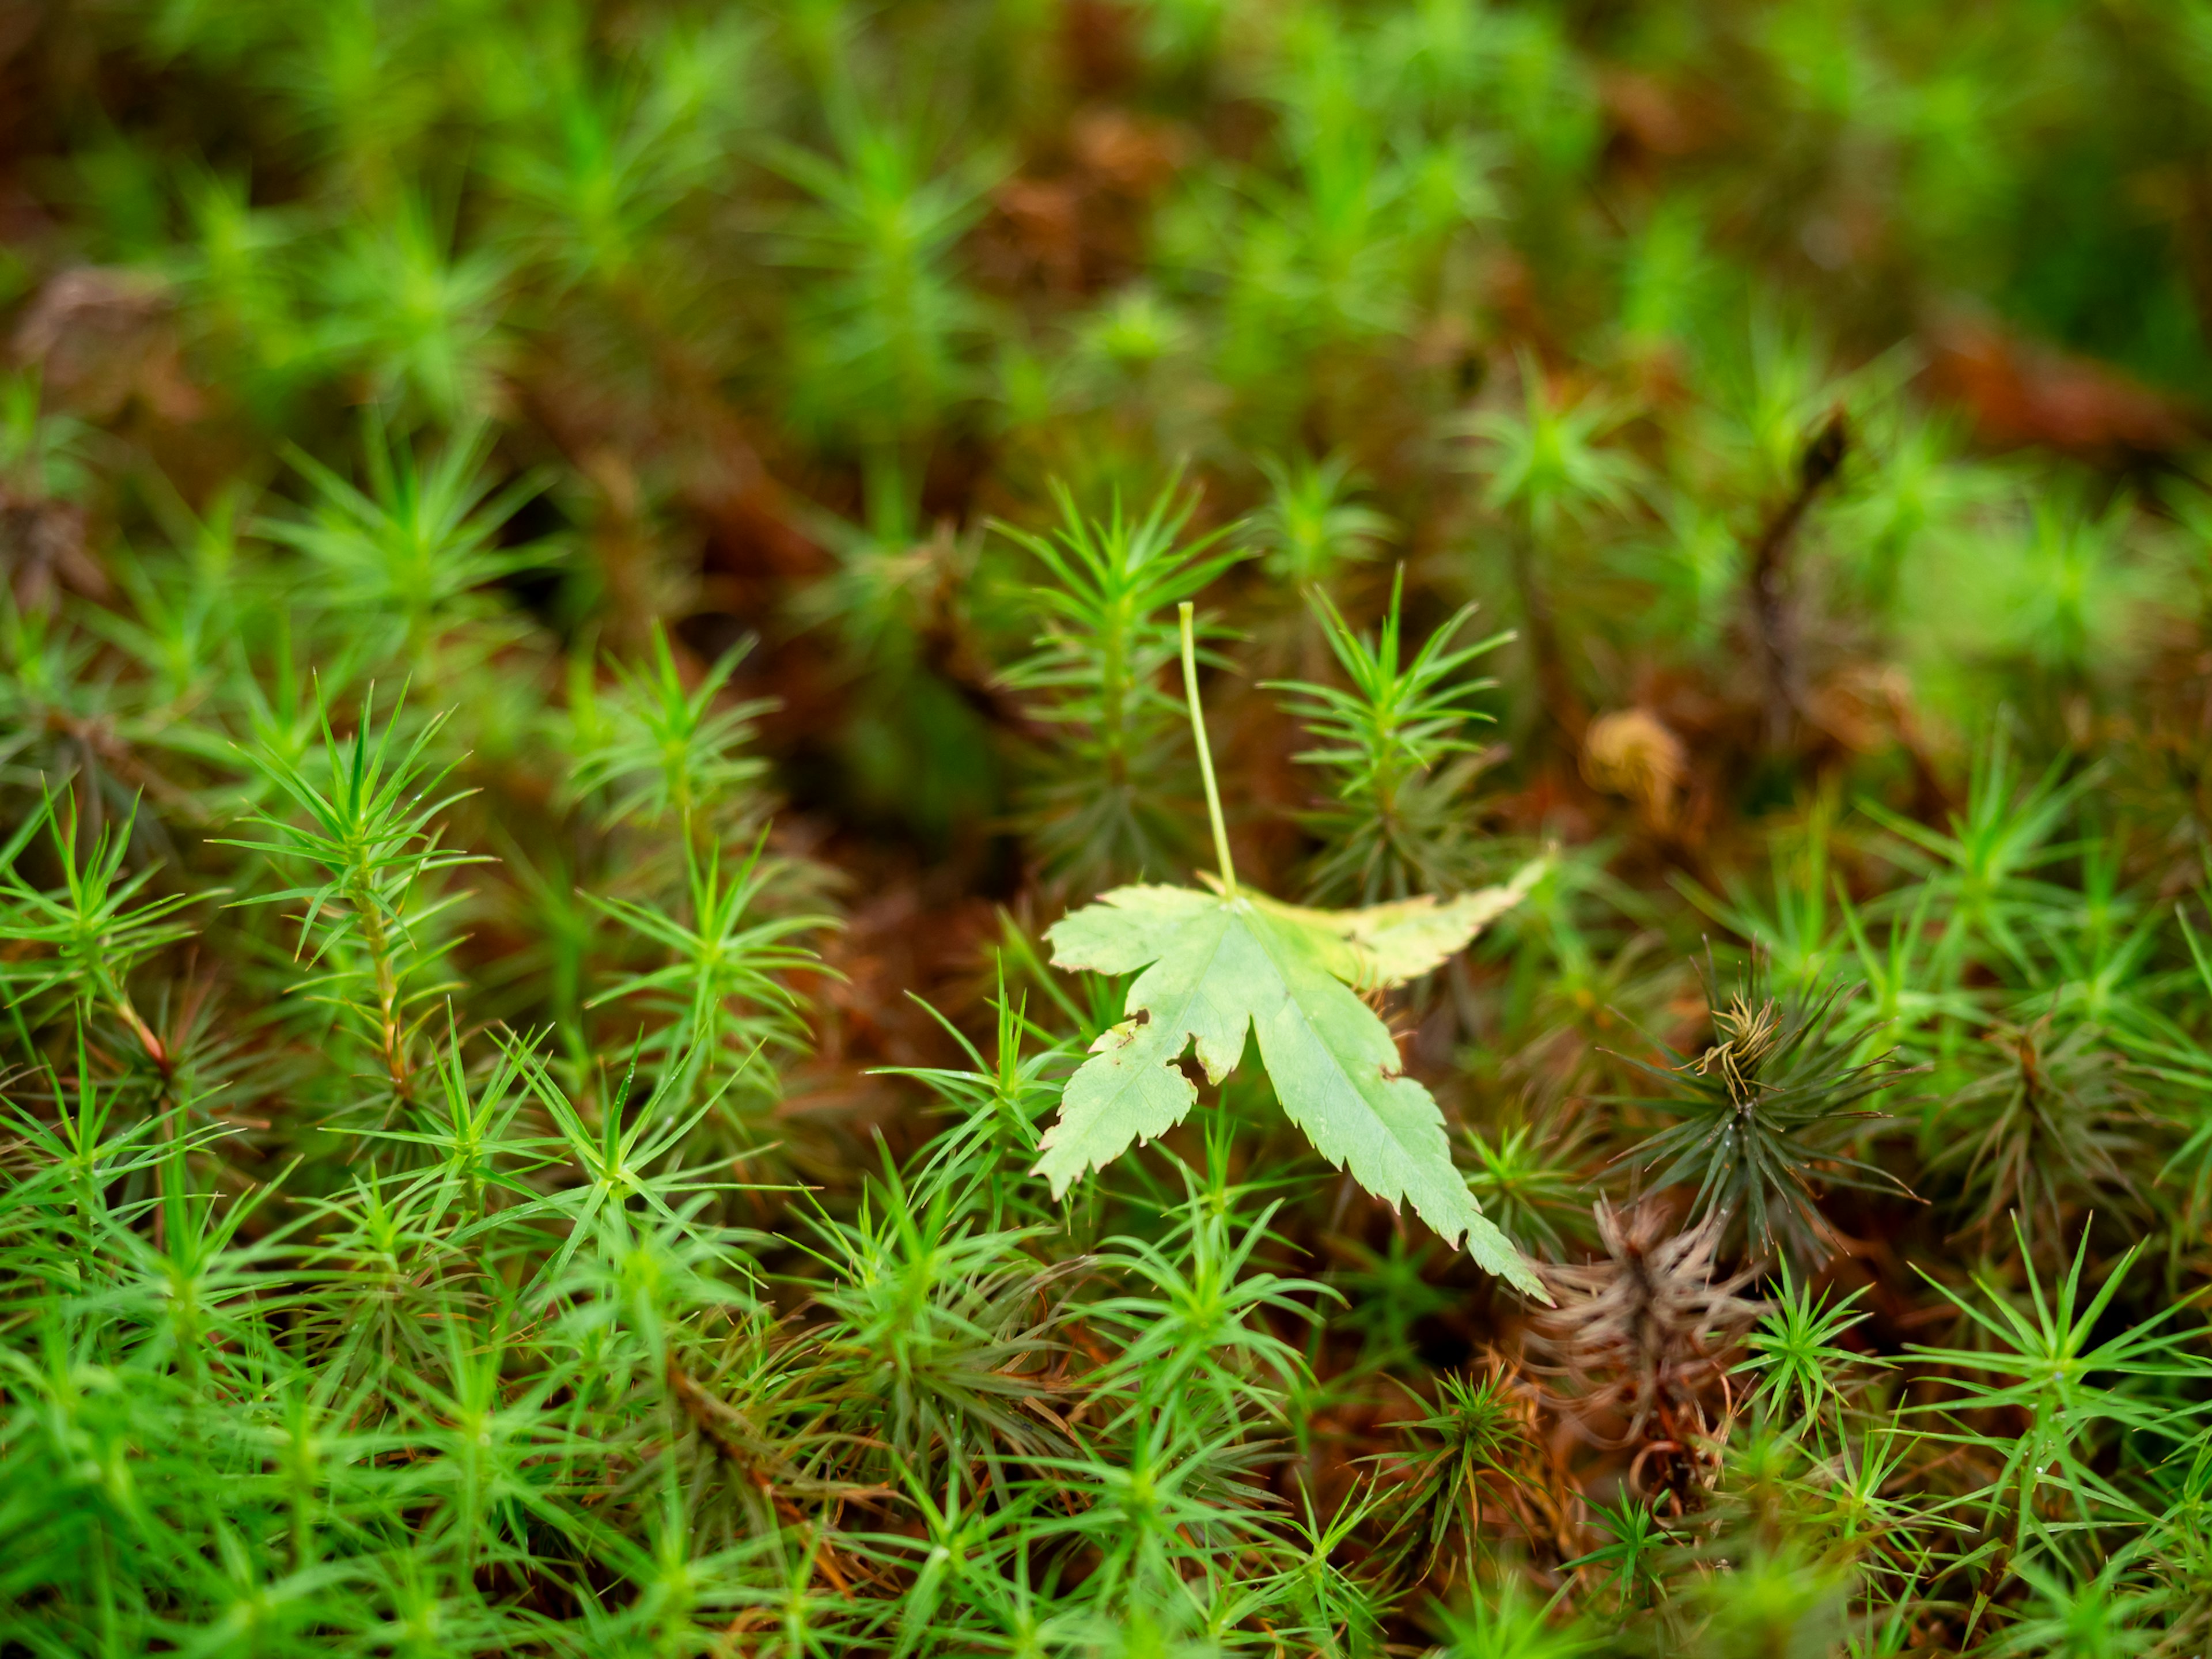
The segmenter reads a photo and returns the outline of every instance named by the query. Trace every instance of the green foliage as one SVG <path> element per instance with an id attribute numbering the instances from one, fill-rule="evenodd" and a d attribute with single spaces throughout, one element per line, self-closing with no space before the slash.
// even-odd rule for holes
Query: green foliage
<path id="1" fill-rule="evenodd" d="M 1984 1285 L 1981 1306 L 1938 1285 L 1987 1347 L 1921 1350 L 1929 1360 L 1966 1373 L 1959 1383 L 1971 1406 L 1982 1410 L 2018 1409 L 2029 1426 L 2003 1447 L 2002 1466 L 1986 1491 L 1985 1526 L 2008 1514 L 2014 1551 L 2071 1529 L 2100 1511 L 2116 1512 L 2125 1524 L 2148 1519 L 2137 1503 L 2092 1466 L 2097 1447 L 2121 1433 L 2139 1436 L 2150 1445 L 2187 1437 L 2186 1415 L 2147 1390 L 2163 1379 L 2202 1376 L 2207 1368 L 2203 1356 L 2188 1352 L 2189 1333 L 2163 1326 L 2185 1310 L 2175 1306 L 2099 1340 L 2095 1331 L 2140 1251 L 2130 1249 L 2086 1299 L 2081 1285 L 2087 1255 L 2086 1239 L 2049 1295 L 2032 1261 L 2027 1267 L 2030 1304 L 2024 1310 Z"/>
<path id="2" fill-rule="evenodd" d="M 372 424 L 362 444 L 368 489 L 361 490 L 307 456 L 297 459 L 318 498 L 310 516 L 267 526 L 267 534 L 302 553 L 327 585 L 332 608 L 399 623 L 386 635 L 360 640 L 356 646 L 372 662 L 432 662 L 431 648 L 442 636 L 484 615 L 483 588 L 534 562 L 540 550 L 503 548 L 498 543 L 502 526 L 542 486 L 528 479 L 499 491 L 483 473 L 490 436 L 483 431 L 446 447 L 424 466 Z"/>
<path id="3" fill-rule="evenodd" d="M 1162 799 L 1158 781 L 1173 752 L 1181 711 L 1161 681 L 1177 654 L 1176 628 L 1163 613 L 1206 586 L 1243 554 L 1223 545 L 1226 527 L 1186 542 L 1182 535 L 1196 506 L 1171 483 L 1158 493 L 1140 520 L 1128 517 L 1117 495 L 1103 521 L 1086 517 L 1063 488 L 1057 497 L 1063 521 L 1050 535 L 1008 532 L 1043 568 L 1049 580 L 1029 588 L 1030 606 L 1042 626 L 1035 651 L 1011 670 L 1010 683 L 1040 697 L 1037 716 L 1057 730 L 1054 772 L 1042 782 L 1030 817 L 1053 868 L 1084 887 L 1170 865 L 1183 830 L 1172 796 Z"/>
<path id="4" fill-rule="evenodd" d="M 396 747 L 404 707 L 396 706 L 378 727 L 372 691 L 365 694 L 349 743 L 332 732 L 329 708 L 318 700 L 323 779 L 315 779 L 306 762 L 265 745 L 252 757 L 283 813 L 255 812 L 245 820 L 269 838 L 235 843 L 269 858 L 276 870 L 304 878 L 240 902 L 298 907 L 295 957 L 310 969 L 297 992 L 333 1008 L 376 1054 L 396 1098 L 413 1098 L 416 1035 L 430 1010 L 423 1006 L 451 984 L 431 977 L 454 942 L 437 925 L 460 896 L 437 890 L 441 872 L 480 859 L 441 845 L 435 822 L 458 796 L 424 802 L 451 768 L 437 766 L 428 751 L 443 720 L 423 722 L 404 748 Z"/>
<path id="5" fill-rule="evenodd" d="M 1850 1066 L 1836 1052 L 1834 996 L 1811 1006 L 1761 997 L 1755 980 L 1710 1014 L 1716 1042 L 1693 1060 L 1675 1054 L 1667 1069 L 1638 1059 L 1632 1063 L 1671 1091 L 1651 1105 L 1680 1121 L 1638 1145 L 1628 1155 L 1657 1172 L 1659 1186 L 1694 1183 L 1697 1212 L 1741 1217 L 1759 1250 L 1784 1241 L 1802 1254 L 1818 1255 L 1826 1249 L 1821 1213 L 1813 1197 L 1816 1182 L 1861 1186 L 1891 1180 L 1879 1168 L 1845 1152 L 1844 1145 L 1866 1116 L 1858 1105 L 1892 1085 L 1898 1074 L 1887 1058 Z"/>
<path id="6" fill-rule="evenodd" d="M 1858 1358 L 1837 1340 L 1866 1321 L 1868 1314 L 1852 1309 L 1860 1291 L 1830 1304 L 1816 1297 L 1810 1285 L 1796 1285 L 1785 1261 L 1778 1292 L 1759 1329 L 1745 1340 L 1751 1352 L 1739 1370 L 1757 1374 L 1762 1401 L 1783 1419 L 1816 1425 L 1830 1411 L 1844 1404 L 1836 1373 Z"/>
<path id="7" fill-rule="evenodd" d="M 652 636 L 653 659 L 648 666 L 611 662 L 615 684 L 612 696 L 601 697 L 583 664 L 573 677 L 569 712 L 578 728 L 570 785 L 580 797 L 605 799 L 607 822 L 656 824 L 672 812 L 689 837 L 696 817 L 710 817 L 743 802 L 745 791 L 765 770 L 759 759 L 743 752 L 757 717 L 774 706 L 769 699 L 728 704 L 718 700 L 744 652 L 742 646 L 727 652 L 692 686 L 681 677 L 665 629 L 656 623 Z"/>
<path id="8" fill-rule="evenodd" d="M 164 1056 L 162 1045 L 134 1009 L 127 987 L 131 969 L 142 959 L 191 936 L 191 928 L 173 918 L 199 896 L 189 893 L 140 896 L 156 873 L 151 866 L 125 874 L 133 825 L 102 826 L 82 857 L 79 856 L 80 817 L 73 796 L 46 796 L 1 854 L 0 938 L 13 948 L 1 981 L 12 1009 L 37 1011 L 59 991 L 82 1016 L 97 1006 L 123 1023 L 157 1064 Z M 60 888 L 44 892 L 26 881 L 17 866 L 27 844 L 41 827 L 48 830 L 64 883 Z"/>
<path id="9" fill-rule="evenodd" d="M 904 0 L 900 5 L 108 0 L 0 31 L 0 1631 L 6 1656 L 1364 1656 L 2199 1654 L 2212 1639 L 2212 1000 L 2202 927 L 2212 826 L 2205 434 L 2212 14 L 2205 6 L 1553 5 L 1536 0 Z"/>
<path id="10" fill-rule="evenodd" d="M 1486 1481 L 1515 1484 L 1522 1480 L 1518 1466 L 1525 1456 L 1529 1425 L 1523 1402 L 1505 1376 L 1495 1371 L 1484 1376 L 1445 1375 L 1439 1379 L 1439 1410 L 1409 1425 L 1409 1431 L 1425 1442 L 1423 1456 L 1409 1474 L 1413 1493 L 1407 1506 L 1409 1515 L 1426 1517 L 1425 1544 L 1432 1560 L 1442 1551 L 1451 1531 L 1459 1528 L 1466 1548 L 1473 1555 L 1479 1534 Z"/>
<path id="11" fill-rule="evenodd" d="M 1589 397 L 1566 402 L 1553 396 L 1534 359 L 1524 356 L 1520 362 L 1524 405 L 1518 414 L 1497 411 L 1478 417 L 1471 430 L 1482 444 L 1486 503 L 1512 514 L 1538 542 L 1548 542 L 1564 524 L 1601 510 L 1622 507 L 1637 473 L 1628 456 L 1600 446 L 1596 441 L 1618 418 L 1603 402 Z"/>
<path id="12" fill-rule="evenodd" d="M 1462 677 L 1466 665 L 1511 635 L 1450 648 L 1475 608 L 1468 606 L 1436 630 L 1420 649 L 1401 662 L 1402 570 L 1394 583 L 1390 608 L 1374 636 L 1356 635 L 1322 592 L 1311 601 L 1350 689 L 1304 682 L 1279 683 L 1272 688 L 1291 693 L 1293 713 L 1320 746 L 1297 757 L 1334 776 L 1334 801 L 1307 821 L 1330 849 L 1316 861 L 1310 884 L 1318 897 L 1374 902 L 1468 886 L 1480 856 L 1467 827 L 1468 789 L 1480 766 L 1473 744 L 1459 734 L 1468 723 L 1488 716 L 1468 702 L 1496 683 Z"/>
<path id="13" fill-rule="evenodd" d="M 745 1073 L 768 1048 L 788 1050 L 803 1046 L 802 1005 L 781 976 L 813 963 L 813 952 L 785 940 L 826 925 L 828 918 L 809 915 L 760 915 L 760 900 L 776 871 L 763 863 L 765 836 L 734 871 L 723 872 L 719 848 L 701 857 L 686 843 L 688 920 L 671 915 L 660 908 L 617 899 L 596 901 L 607 915 L 669 959 L 663 966 L 624 976 L 603 993 L 599 1001 L 641 998 L 665 1016 L 651 1038 L 654 1053 L 678 1071 L 699 1063 L 708 1078 L 722 1066 Z"/>
<path id="14" fill-rule="evenodd" d="M 1264 456 L 1259 464 L 1271 489 L 1268 502 L 1252 519 L 1250 534 L 1262 550 L 1270 576 L 1295 589 L 1325 588 L 1344 563 L 1371 557 L 1376 544 L 1388 539 L 1395 529 L 1389 519 L 1357 500 L 1363 482 L 1353 471 L 1350 457 L 1341 452 L 1318 460 L 1299 456 L 1286 461 Z"/>

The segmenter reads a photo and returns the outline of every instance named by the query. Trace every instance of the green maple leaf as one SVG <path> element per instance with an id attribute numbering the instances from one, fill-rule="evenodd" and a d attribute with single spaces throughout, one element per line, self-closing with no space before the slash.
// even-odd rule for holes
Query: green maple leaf
<path id="1" fill-rule="evenodd" d="M 1407 1202 L 1437 1233 L 1533 1297 L 1550 1301 L 1532 1267 L 1480 1211 L 1450 1156 L 1442 1113 L 1425 1086 L 1402 1072 L 1395 1040 L 1358 993 L 1401 983 L 1440 965 L 1486 921 L 1519 901 L 1542 868 L 1533 864 L 1509 884 L 1441 902 L 1429 896 L 1344 913 L 1298 908 L 1235 885 L 1187 652 L 1186 675 L 1223 876 L 1214 892 L 1160 885 L 1124 886 L 1062 920 L 1048 932 L 1056 966 L 1120 975 L 1143 969 L 1128 990 L 1125 1020 L 1104 1034 L 1069 1082 L 1033 1173 L 1046 1176 L 1056 1198 L 1085 1173 L 1176 1126 L 1195 1103 L 1196 1088 L 1177 1063 L 1190 1046 L 1210 1083 L 1217 1084 L 1237 1064 L 1250 1030 L 1284 1109 L 1325 1158 L 1394 1207 Z"/>

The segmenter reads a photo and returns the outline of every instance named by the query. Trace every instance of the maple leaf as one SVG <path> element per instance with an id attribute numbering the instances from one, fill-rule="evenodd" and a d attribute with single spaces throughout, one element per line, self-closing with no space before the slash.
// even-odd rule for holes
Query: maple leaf
<path id="1" fill-rule="evenodd" d="M 1431 896 L 1342 913 L 1298 908 L 1236 885 L 1196 703 L 1195 670 L 1186 654 L 1186 678 L 1222 872 L 1212 890 L 1143 884 L 1114 890 L 1048 930 L 1055 966 L 1119 975 L 1139 971 L 1124 1004 L 1127 1018 L 1103 1034 L 1069 1082 L 1035 1169 L 1059 1197 L 1080 1176 L 1178 1124 L 1196 1100 L 1196 1088 L 1177 1063 L 1190 1047 L 1210 1083 L 1218 1084 L 1239 1060 L 1249 1030 L 1285 1111 L 1324 1157 L 1394 1207 L 1407 1203 L 1439 1235 L 1532 1297 L 1550 1301 L 1531 1266 L 1485 1216 L 1451 1158 L 1441 1110 L 1425 1086 L 1404 1073 L 1390 1031 L 1359 994 L 1419 977 L 1463 947 L 1484 923 L 1518 902 L 1544 867 L 1533 863 L 1506 884 L 1440 902 Z"/>
<path id="2" fill-rule="evenodd" d="M 1209 1082 L 1218 1085 L 1237 1063 L 1250 1030 L 1284 1109 L 1324 1157 L 1394 1207 L 1407 1202 L 1437 1234 L 1531 1295 L 1544 1295 L 1534 1272 L 1480 1209 L 1450 1157 L 1442 1113 L 1426 1088 L 1402 1072 L 1395 1041 L 1358 991 L 1383 988 L 1428 972 L 1465 945 L 1484 922 L 1517 902 L 1542 868 L 1532 864 L 1510 883 L 1441 902 L 1427 897 L 1342 913 L 1299 908 L 1245 889 L 1212 893 L 1160 884 L 1122 887 L 1065 918 L 1048 933 L 1055 966 L 1120 975 L 1144 969 L 1128 990 L 1125 1020 L 1105 1033 L 1068 1084 L 1036 1168 L 1058 1196 L 1084 1174 L 1176 1125 L 1195 1103 L 1196 1087 L 1176 1062 L 1190 1047 Z"/>

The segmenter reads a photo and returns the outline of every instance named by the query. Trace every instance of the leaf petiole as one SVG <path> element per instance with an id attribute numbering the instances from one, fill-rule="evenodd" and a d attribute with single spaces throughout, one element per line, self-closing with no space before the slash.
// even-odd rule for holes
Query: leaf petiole
<path id="1" fill-rule="evenodd" d="M 1182 662 L 1192 730 L 1201 774 L 1224 898 L 1237 897 L 1237 886 L 1203 718 L 1196 674 L 1193 602 L 1184 601 L 1179 606 Z"/>

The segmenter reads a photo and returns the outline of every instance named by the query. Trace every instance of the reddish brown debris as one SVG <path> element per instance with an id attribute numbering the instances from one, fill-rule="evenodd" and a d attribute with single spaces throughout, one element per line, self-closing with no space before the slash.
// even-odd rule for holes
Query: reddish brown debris
<path id="1" fill-rule="evenodd" d="M 2185 447 L 2208 430 L 2203 415 L 2108 364 L 2031 341 L 1984 319 L 1958 316 L 1943 319 L 1927 331 L 1929 389 L 1962 406 L 1972 417 L 1978 439 L 1995 448 L 2039 445 L 2105 465 L 2164 457 Z"/>

